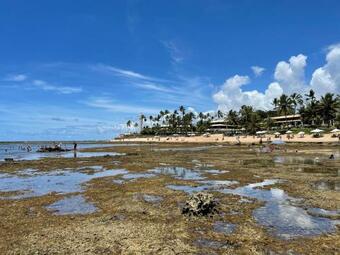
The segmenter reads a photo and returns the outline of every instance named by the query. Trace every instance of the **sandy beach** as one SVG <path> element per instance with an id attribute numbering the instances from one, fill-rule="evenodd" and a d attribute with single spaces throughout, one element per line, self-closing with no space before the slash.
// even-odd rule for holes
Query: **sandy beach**
<path id="1" fill-rule="evenodd" d="M 260 137 L 250 135 L 246 136 L 239 136 L 239 138 L 235 136 L 232 137 L 228 136 L 224 136 L 221 134 L 213 134 L 208 137 L 201 136 L 189 137 L 184 136 L 174 137 L 156 137 L 152 136 L 148 137 L 140 137 L 134 138 L 116 139 L 112 141 L 138 142 L 150 142 L 173 143 L 227 143 L 234 144 L 238 143 L 238 139 L 243 144 L 250 144 L 254 143 L 256 144 L 260 143 L 261 138 Z M 262 138 L 262 142 L 265 143 L 269 139 L 270 141 L 277 140 L 281 140 L 288 143 L 330 143 L 339 142 L 338 138 L 330 136 L 332 134 L 326 134 L 321 137 L 317 138 L 312 137 L 312 135 L 306 135 L 302 138 L 296 135 L 292 138 L 288 139 L 287 135 L 282 135 L 281 138 L 277 138 L 273 135 L 267 135 Z"/>

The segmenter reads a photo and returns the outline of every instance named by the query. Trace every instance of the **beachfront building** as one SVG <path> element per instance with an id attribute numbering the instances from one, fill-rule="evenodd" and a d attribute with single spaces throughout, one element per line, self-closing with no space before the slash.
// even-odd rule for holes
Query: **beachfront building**
<path id="1" fill-rule="evenodd" d="M 208 132 L 215 133 L 223 133 L 227 135 L 230 134 L 240 133 L 242 129 L 238 129 L 238 127 L 234 125 L 227 124 L 227 122 L 223 119 L 217 119 L 211 121 L 208 129 L 207 130 Z"/>
<path id="2" fill-rule="evenodd" d="M 280 127 L 293 127 L 300 126 L 304 123 L 302 123 L 302 119 L 300 114 L 292 114 L 294 115 L 279 116 L 270 118 L 273 120 L 275 126 Z"/>

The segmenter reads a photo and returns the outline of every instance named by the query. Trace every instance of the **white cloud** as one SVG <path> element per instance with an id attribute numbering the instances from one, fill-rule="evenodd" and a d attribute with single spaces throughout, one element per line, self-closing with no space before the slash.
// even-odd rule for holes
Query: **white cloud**
<path id="1" fill-rule="evenodd" d="M 226 80 L 226 81 L 222 86 L 222 89 L 215 94 L 213 96 L 214 101 L 218 104 L 218 108 L 223 111 L 227 111 L 231 109 L 239 109 L 243 105 L 252 105 L 260 109 L 268 109 L 270 106 L 273 98 L 278 96 L 282 93 L 282 89 L 278 83 L 271 83 L 268 87 L 264 93 L 262 93 L 256 90 L 248 91 L 243 91 L 242 86 L 251 82 L 248 76 L 242 76 L 236 75 Z"/>
<path id="2" fill-rule="evenodd" d="M 54 91 L 60 94 L 67 94 L 80 93 L 82 90 L 82 88 L 78 87 L 58 86 L 54 85 L 48 83 L 48 82 L 41 80 L 34 80 L 33 83 L 33 85 L 45 91 Z"/>
<path id="3" fill-rule="evenodd" d="M 8 75 L 5 79 L 5 81 L 9 81 L 18 82 L 25 81 L 27 78 L 27 76 L 23 74 L 10 74 L 12 75 Z"/>
<path id="4" fill-rule="evenodd" d="M 244 91 L 241 87 L 251 82 L 248 76 L 244 76 L 236 75 L 226 80 L 219 91 L 213 95 L 213 100 L 218 104 L 218 108 L 222 110 L 238 109 L 244 104 L 253 106 L 257 109 L 268 109 L 272 108 L 272 100 L 284 93 L 288 95 L 295 92 L 303 94 L 312 88 L 318 96 L 322 95 L 328 92 L 339 94 L 340 92 L 340 44 L 336 45 L 333 45 L 328 48 L 328 52 L 326 56 L 326 64 L 313 72 L 310 82 L 306 82 L 305 75 L 305 70 L 307 63 L 307 56 L 301 54 L 291 57 L 288 62 L 284 61 L 280 61 L 276 66 L 274 74 L 274 81 L 270 83 L 264 92 L 260 92 L 256 90 Z"/>
<path id="5" fill-rule="evenodd" d="M 266 69 L 262 67 L 258 66 L 252 66 L 251 68 L 255 76 L 256 77 L 260 77 Z"/>
<path id="6" fill-rule="evenodd" d="M 305 71 L 307 57 L 303 54 L 299 54 L 299 55 L 290 57 L 289 62 L 281 61 L 277 64 L 274 75 L 275 80 L 278 82 L 283 89 L 285 93 L 303 92 L 306 88 L 305 79 L 304 75 Z"/>
<path id="7" fill-rule="evenodd" d="M 340 95 L 340 44 L 336 45 L 328 47 L 328 52 L 326 58 L 326 64 L 323 66 L 315 70 L 312 76 L 311 83 L 311 88 L 315 91 L 317 95 L 321 95 L 327 92 L 335 93 Z"/>

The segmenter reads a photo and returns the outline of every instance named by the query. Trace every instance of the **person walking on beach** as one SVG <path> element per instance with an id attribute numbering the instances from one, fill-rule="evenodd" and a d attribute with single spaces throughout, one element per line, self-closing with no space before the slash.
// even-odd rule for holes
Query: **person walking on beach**
<path id="1" fill-rule="evenodd" d="M 77 149 L 77 144 L 78 143 L 74 142 L 74 151 L 78 150 Z"/>

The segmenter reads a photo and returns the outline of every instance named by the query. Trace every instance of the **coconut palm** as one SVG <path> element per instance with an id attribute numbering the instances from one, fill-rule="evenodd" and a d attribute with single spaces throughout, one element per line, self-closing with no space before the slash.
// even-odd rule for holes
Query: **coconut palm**
<path id="1" fill-rule="evenodd" d="M 296 110 L 298 105 L 302 105 L 303 103 L 303 99 L 301 95 L 302 94 L 294 93 L 290 95 L 290 100 L 291 102 L 294 107 L 294 115 L 297 111 Z"/>
<path id="2" fill-rule="evenodd" d="M 284 94 L 282 94 L 279 99 L 278 104 L 278 112 L 286 117 L 287 115 L 293 111 L 292 101 L 291 101 L 290 97 Z"/>
<path id="3" fill-rule="evenodd" d="M 132 123 L 131 119 L 130 121 L 129 119 L 126 124 L 127 127 L 130 128 Z"/>
<path id="4" fill-rule="evenodd" d="M 240 113 L 241 116 L 240 117 L 241 122 L 245 128 L 248 126 L 248 123 L 250 120 L 251 115 L 254 111 L 252 106 L 248 106 L 245 105 L 241 106 Z"/>
<path id="5" fill-rule="evenodd" d="M 325 95 L 321 97 L 320 102 L 318 106 L 318 111 L 324 122 L 325 124 L 326 122 L 328 127 L 329 127 L 331 123 L 331 121 L 335 119 L 336 117 L 337 110 L 339 106 L 339 100 L 333 96 L 335 95 L 331 93 L 326 93 Z"/>
<path id="6" fill-rule="evenodd" d="M 229 110 L 228 114 L 227 115 L 227 122 L 231 124 L 232 125 L 238 125 L 238 114 L 237 112 L 233 110 Z"/>
<path id="7" fill-rule="evenodd" d="M 279 102 L 277 98 L 274 98 L 272 103 L 274 106 L 274 110 L 277 110 L 277 107 Z"/>
<path id="8" fill-rule="evenodd" d="M 218 110 L 217 113 L 217 118 L 223 118 L 224 115 L 222 111 L 220 110 Z"/>

